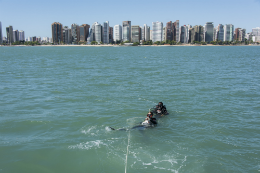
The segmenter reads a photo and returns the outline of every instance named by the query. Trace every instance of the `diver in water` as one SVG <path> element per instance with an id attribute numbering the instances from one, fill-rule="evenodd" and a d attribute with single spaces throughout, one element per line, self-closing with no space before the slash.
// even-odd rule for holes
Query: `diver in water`
<path id="1" fill-rule="evenodd" d="M 167 114 L 167 110 L 165 104 L 164 106 L 162 102 L 159 102 L 157 106 L 156 104 L 156 113 L 159 114 Z"/>
<path id="2" fill-rule="evenodd" d="M 156 118 L 153 118 L 153 113 L 149 111 L 147 115 L 148 121 L 149 119 L 149 124 L 153 125 L 156 124 L 157 124 Z"/>

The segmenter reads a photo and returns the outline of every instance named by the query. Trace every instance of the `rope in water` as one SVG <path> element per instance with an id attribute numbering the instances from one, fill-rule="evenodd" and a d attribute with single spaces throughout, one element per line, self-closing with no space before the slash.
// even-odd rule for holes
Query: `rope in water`
<path id="1" fill-rule="evenodd" d="M 128 151 L 130 140 L 130 131 L 129 129 L 128 140 L 127 151 L 126 156 L 126 160 L 125 169 L 125 173 L 127 172 L 127 163 Z"/>

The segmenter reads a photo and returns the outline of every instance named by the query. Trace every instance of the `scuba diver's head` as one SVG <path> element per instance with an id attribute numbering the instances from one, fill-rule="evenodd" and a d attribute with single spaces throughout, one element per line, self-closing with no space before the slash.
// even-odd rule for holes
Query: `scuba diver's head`
<path id="1" fill-rule="evenodd" d="M 150 111 L 147 115 L 147 117 L 152 117 L 153 115 L 152 111 L 151 113 Z"/>
<path id="2" fill-rule="evenodd" d="M 159 102 L 158 105 L 159 108 L 162 108 L 163 107 L 163 103 L 161 102 Z"/>

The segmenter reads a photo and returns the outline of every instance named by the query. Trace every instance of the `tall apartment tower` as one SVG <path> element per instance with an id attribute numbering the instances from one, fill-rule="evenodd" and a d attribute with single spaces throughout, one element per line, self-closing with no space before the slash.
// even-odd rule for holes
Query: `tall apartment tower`
<path id="1" fill-rule="evenodd" d="M 151 27 L 147 26 L 147 24 L 144 24 L 144 40 L 147 41 L 151 40 L 150 35 L 150 28 Z"/>
<path id="2" fill-rule="evenodd" d="M 216 29 L 215 40 L 222 41 L 224 41 L 224 26 L 221 24 L 220 24 L 214 29 Z"/>
<path id="3" fill-rule="evenodd" d="M 205 42 L 209 43 L 209 42 L 213 41 L 214 29 L 214 27 L 213 22 L 207 22 L 204 27 L 204 38 Z"/>
<path id="4" fill-rule="evenodd" d="M 89 34 L 87 39 L 87 43 L 90 44 L 91 44 L 92 41 L 96 41 L 95 38 L 95 27 L 97 23 L 98 25 L 98 22 L 94 22 L 92 25 L 92 27 L 90 29 Z"/>
<path id="5" fill-rule="evenodd" d="M 152 22 L 153 31 L 152 34 L 153 34 L 152 39 L 153 42 L 160 41 L 162 41 L 163 37 L 163 23 L 161 22 L 156 21 L 158 22 Z"/>
<path id="6" fill-rule="evenodd" d="M 165 32 L 165 40 L 169 40 L 172 41 L 174 36 L 174 23 L 173 25 L 172 21 L 170 21 L 166 23 Z"/>
<path id="7" fill-rule="evenodd" d="M 19 30 L 19 41 L 25 41 L 25 37 L 24 32 L 22 29 L 20 32 Z"/>
<path id="8" fill-rule="evenodd" d="M 177 41 L 175 42 L 180 42 L 180 38 L 179 35 L 180 37 L 179 30 L 179 20 L 176 20 L 174 23 L 174 34 L 173 38 L 174 36 L 173 40 Z"/>
<path id="9" fill-rule="evenodd" d="M 18 30 L 13 30 L 13 34 L 14 42 L 19 41 L 19 34 Z"/>
<path id="10" fill-rule="evenodd" d="M 79 40 L 80 42 L 84 42 L 88 40 L 87 39 L 89 34 L 89 29 L 90 25 L 86 24 L 81 24 L 83 25 L 79 26 Z"/>
<path id="11" fill-rule="evenodd" d="M 108 44 L 109 42 L 109 22 L 107 21 L 103 23 L 103 43 Z"/>
<path id="12" fill-rule="evenodd" d="M 230 24 L 226 24 L 225 26 L 224 24 L 224 40 L 222 41 L 233 41 L 234 31 L 234 25 Z"/>
<path id="13" fill-rule="evenodd" d="M 68 26 L 64 26 L 63 29 L 63 42 L 66 44 L 68 44 L 68 28 L 69 30 Z"/>
<path id="14" fill-rule="evenodd" d="M 252 28 L 252 33 L 255 37 L 255 42 L 260 42 L 260 27 L 255 27 L 257 28 Z"/>
<path id="15" fill-rule="evenodd" d="M 13 27 L 11 26 L 7 27 L 6 28 L 7 42 L 9 44 L 13 43 L 14 42 L 13 35 Z"/>
<path id="16" fill-rule="evenodd" d="M 234 40 L 239 41 L 239 30 L 242 28 L 235 28 L 234 35 Z"/>
<path id="17" fill-rule="evenodd" d="M 109 27 L 109 43 L 112 43 L 113 41 L 113 27 Z"/>
<path id="18" fill-rule="evenodd" d="M 2 25 L 0 20 L 0 45 L 3 44 L 3 40 L 2 31 Z"/>
<path id="19" fill-rule="evenodd" d="M 77 44 L 79 39 L 78 36 L 79 38 L 79 33 L 78 35 L 79 31 L 79 26 L 75 23 L 74 22 L 71 26 L 71 37 L 72 41 L 71 39 L 72 44 Z"/>
<path id="20" fill-rule="evenodd" d="M 239 36 L 238 41 L 244 42 L 245 40 L 246 29 L 240 29 L 239 32 Z"/>
<path id="21" fill-rule="evenodd" d="M 114 28 L 114 38 L 115 42 L 120 41 L 121 43 L 122 39 L 122 26 L 120 25 L 115 25 Z"/>
<path id="22" fill-rule="evenodd" d="M 101 24 L 97 23 L 96 22 L 95 29 L 95 41 L 99 43 L 102 41 L 102 28 Z"/>
<path id="23" fill-rule="evenodd" d="M 123 21 L 122 23 L 123 41 L 131 41 L 131 21 Z"/>
<path id="24" fill-rule="evenodd" d="M 131 27 L 131 42 L 133 43 L 138 42 L 139 44 L 141 36 L 140 29 L 139 25 L 134 25 L 132 26 Z"/>
<path id="25" fill-rule="evenodd" d="M 53 22 L 55 23 L 52 23 L 52 42 L 55 44 L 57 44 L 63 41 L 63 33 L 62 24 L 57 22 Z"/>

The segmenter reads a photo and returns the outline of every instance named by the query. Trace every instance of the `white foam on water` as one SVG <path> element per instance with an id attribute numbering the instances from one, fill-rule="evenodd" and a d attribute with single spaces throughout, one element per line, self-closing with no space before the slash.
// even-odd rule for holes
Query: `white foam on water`
<path id="1" fill-rule="evenodd" d="M 87 129 L 82 129 L 81 132 L 82 133 L 87 135 L 88 134 L 92 136 L 96 136 L 99 131 L 100 130 L 96 130 L 97 128 L 97 126 L 92 126 Z"/>
<path id="2" fill-rule="evenodd" d="M 83 149 L 88 150 L 94 148 L 100 148 L 102 146 L 107 146 L 107 144 L 100 140 L 95 140 L 97 141 L 90 141 L 81 143 L 74 145 L 69 146 L 68 148 L 71 149 Z"/>

